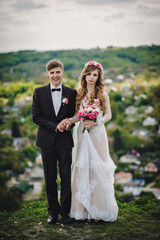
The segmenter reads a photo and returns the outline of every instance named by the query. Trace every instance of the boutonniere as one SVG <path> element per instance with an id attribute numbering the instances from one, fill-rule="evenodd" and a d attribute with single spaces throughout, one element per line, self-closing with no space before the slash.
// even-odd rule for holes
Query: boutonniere
<path id="1" fill-rule="evenodd" d="M 63 106 L 66 104 L 68 104 L 69 100 L 65 97 L 62 96 L 62 102 Z"/>

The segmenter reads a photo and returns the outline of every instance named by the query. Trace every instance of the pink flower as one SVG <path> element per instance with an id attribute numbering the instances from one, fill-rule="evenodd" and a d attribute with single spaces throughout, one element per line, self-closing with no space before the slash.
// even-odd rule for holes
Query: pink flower
<path id="1" fill-rule="evenodd" d="M 102 71 L 103 71 L 103 68 L 101 64 L 95 61 L 90 61 L 85 64 L 85 68 L 87 68 L 87 66 L 92 66 L 92 65 L 97 67 L 98 68 Z"/>
<path id="2" fill-rule="evenodd" d="M 77 114 L 77 118 L 80 120 L 91 120 L 96 121 L 96 119 L 99 113 L 99 109 L 97 107 L 96 109 L 95 103 L 96 105 L 98 101 L 99 103 L 99 99 L 98 98 L 93 100 L 95 101 L 93 102 L 96 102 L 92 105 L 82 106 L 78 112 Z M 83 130 L 82 132 L 84 132 L 85 128 L 85 126 Z"/>
<path id="3" fill-rule="evenodd" d="M 100 102 L 99 98 L 95 99 L 94 100 L 95 104 L 97 104 L 97 106 Z"/>
<path id="4" fill-rule="evenodd" d="M 100 102 L 99 98 L 95 99 L 97 100 L 97 104 L 101 103 Z"/>
<path id="5" fill-rule="evenodd" d="M 66 98 L 65 97 L 66 103 L 68 103 L 68 99 Z"/>
<path id="6" fill-rule="evenodd" d="M 62 101 L 63 105 L 66 104 L 68 104 L 69 100 L 65 97 L 63 98 L 62 96 Z"/>
<path id="7" fill-rule="evenodd" d="M 90 65 L 94 65 L 94 61 L 91 61 L 87 64 Z"/>

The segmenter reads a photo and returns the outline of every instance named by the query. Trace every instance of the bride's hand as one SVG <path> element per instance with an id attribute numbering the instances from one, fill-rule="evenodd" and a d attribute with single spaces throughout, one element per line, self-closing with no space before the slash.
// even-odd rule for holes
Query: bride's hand
<path id="1" fill-rule="evenodd" d="M 92 120 L 84 120 L 84 125 L 85 129 L 89 129 L 92 128 L 92 127 L 97 125 L 97 122 L 95 122 Z"/>

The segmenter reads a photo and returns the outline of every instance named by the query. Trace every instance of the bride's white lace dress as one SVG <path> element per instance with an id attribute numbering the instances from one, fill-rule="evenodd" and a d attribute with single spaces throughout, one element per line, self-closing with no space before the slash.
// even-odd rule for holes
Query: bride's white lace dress
<path id="1" fill-rule="evenodd" d="M 104 95 L 106 102 L 106 108 L 105 114 L 102 118 L 102 110 L 100 113 L 97 120 L 99 125 L 92 127 L 89 131 L 85 130 L 83 134 L 84 125 L 82 119 L 78 124 L 77 128 L 74 133 L 75 146 L 73 150 L 73 160 L 74 162 L 72 174 L 72 199 L 70 216 L 76 220 L 85 219 L 94 219 L 107 221 L 114 222 L 117 218 L 118 212 L 118 208 L 114 194 L 114 189 L 113 185 L 114 181 L 114 177 L 113 175 L 116 167 L 109 154 L 108 140 L 104 124 L 106 122 L 111 118 L 111 114 L 108 94 L 105 91 Z M 83 106 L 87 102 L 83 101 Z"/>

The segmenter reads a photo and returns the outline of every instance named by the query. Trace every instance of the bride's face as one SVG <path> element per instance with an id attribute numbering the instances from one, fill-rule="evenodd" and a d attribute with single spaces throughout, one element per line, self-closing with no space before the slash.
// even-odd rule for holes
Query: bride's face
<path id="1" fill-rule="evenodd" d="M 98 80 L 98 69 L 96 69 L 94 70 L 87 75 L 86 74 L 86 79 L 85 77 L 87 84 L 88 85 L 95 85 L 97 80 Z"/>

